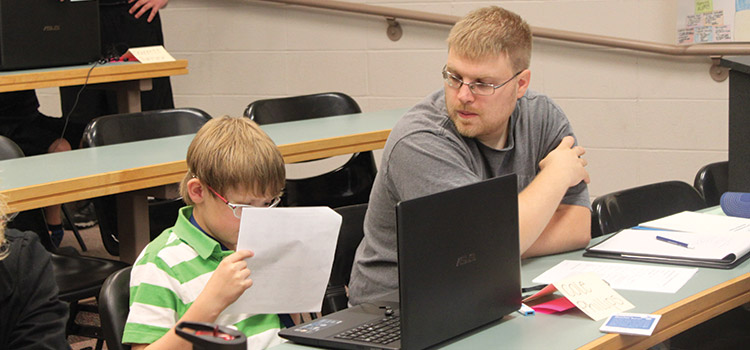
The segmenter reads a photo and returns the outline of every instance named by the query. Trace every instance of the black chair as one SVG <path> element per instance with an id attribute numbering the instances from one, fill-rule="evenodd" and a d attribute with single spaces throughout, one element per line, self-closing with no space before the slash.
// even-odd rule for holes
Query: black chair
<path id="1" fill-rule="evenodd" d="M 703 197 L 707 206 L 714 206 L 719 205 L 722 194 L 728 191 L 728 161 L 725 161 L 708 164 L 701 168 L 697 173 L 694 180 L 694 186 Z"/>
<path id="2" fill-rule="evenodd" d="M 593 215 L 597 217 L 601 234 L 606 234 L 637 225 L 641 223 L 687 210 L 697 210 L 707 207 L 697 190 L 687 183 L 680 181 L 667 181 L 631 188 L 597 197 L 592 204 Z"/>
<path id="3" fill-rule="evenodd" d="M 84 132 L 82 142 L 82 147 L 93 147 L 196 133 L 211 117 L 206 113 L 198 109 L 190 108 L 149 111 L 105 116 L 93 119 L 87 126 Z M 93 199 L 96 214 L 99 221 L 99 227 L 105 249 L 112 255 L 119 256 L 119 245 L 117 229 L 116 204 L 116 197 L 112 195 Z M 178 209 L 184 205 L 182 198 L 161 198 L 149 200 L 150 235 L 152 239 L 165 229 L 172 226 L 176 220 Z"/>
<path id="4" fill-rule="evenodd" d="M 43 246 L 51 252 L 51 259 L 56 282 L 59 289 L 59 298 L 69 304 L 70 310 L 69 318 L 66 327 L 66 335 L 79 335 L 98 339 L 96 349 L 102 349 L 101 328 L 93 326 L 79 324 L 75 322 L 78 311 L 87 311 L 96 312 L 95 308 L 91 308 L 86 305 L 80 305 L 78 301 L 93 297 L 97 297 L 103 282 L 112 273 L 128 266 L 128 264 L 118 261 L 82 256 L 70 247 L 57 248 L 52 244 L 42 209 L 25 211 L 7 225 L 11 227 L 21 228 L 16 225 L 22 214 L 24 223 L 33 223 L 32 227 L 26 226 L 25 228 L 37 233 Z M 22 157 L 23 153 L 13 141 L 0 135 L 0 160 Z"/>
<path id="5" fill-rule="evenodd" d="M 286 206 L 306 206 L 319 205 L 335 207 L 364 203 L 368 201 L 377 170 L 372 151 L 355 153 L 343 166 L 320 175 L 299 179 L 287 179 L 285 193 L 282 199 L 282 204 Z M 352 98 L 342 93 L 332 92 L 282 98 L 258 100 L 249 104 L 245 110 L 244 115 L 260 124 L 267 124 L 348 114 L 360 113 L 361 109 Z"/>
<path id="6" fill-rule="evenodd" d="M 602 235 L 601 228 L 599 224 L 599 221 L 598 214 L 593 210 L 591 212 L 591 238 L 593 238 L 598 237 Z M 593 209 L 593 204 L 592 203 L 592 207 Z"/>
<path id="7" fill-rule="evenodd" d="M 129 311 L 129 283 L 132 267 L 127 267 L 110 275 L 105 281 L 101 289 L 99 296 L 99 302 L 98 306 L 104 338 L 109 350 L 129 350 L 131 347 L 122 343 L 123 333 Z"/>
<path id="8" fill-rule="evenodd" d="M 364 235 L 363 226 L 368 204 L 366 203 L 341 207 L 333 209 L 342 216 L 342 222 L 337 242 L 334 260 L 324 299 L 321 314 L 326 315 L 347 308 L 348 298 L 346 288 L 349 283 L 355 252 Z"/>

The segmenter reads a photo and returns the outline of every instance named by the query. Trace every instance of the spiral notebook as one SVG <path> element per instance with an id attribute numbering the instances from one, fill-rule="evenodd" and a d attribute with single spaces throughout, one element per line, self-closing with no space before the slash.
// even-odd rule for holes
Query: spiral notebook
<path id="1" fill-rule="evenodd" d="M 643 223 L 638 226 L 620 231 L 603 241 L 586 249 L 584 256 L 693 266 L 730 269 L 750 258 L 750 219 L 738 218 L 712 214 L 686 211 L 659 219 Z"/>

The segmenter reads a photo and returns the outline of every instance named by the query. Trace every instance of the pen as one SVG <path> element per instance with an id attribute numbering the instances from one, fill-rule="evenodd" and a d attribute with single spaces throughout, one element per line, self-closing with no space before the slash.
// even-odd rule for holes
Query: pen
<path id="1" fill-rule="evenodd" d="M 547 284 L 539 284 L 541 285 L 536 285 L 529 287 L 525 287 L 521 289 L 522 293 L 526 293 L 534 291 L 538 291 L 541 290 L 547 286 Z"/>
<path id="2" fill-rule="evenodd" d="M 695 247 L 691 244 L 690 244 L 665 237 L 657 235 L 656 238 L 657 240 L 668 243 L 680 246 L 685 248 L 692 249 Z"/>

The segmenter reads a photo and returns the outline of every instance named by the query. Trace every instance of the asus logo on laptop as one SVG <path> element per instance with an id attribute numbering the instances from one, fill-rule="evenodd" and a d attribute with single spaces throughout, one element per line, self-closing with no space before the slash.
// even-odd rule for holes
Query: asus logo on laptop
<path id="1" fill-rule="evenodd" d="M 45 25 L 43 28 L 43 32 L 59 31 L 61 30 L 61 26 L 59 25 Z"/>
<path id="2" fill-rule="evenodd" d="M 476 261 L 476 254 L 474 253 L 469 253 L 469 254 L 461 256 L 457 259 L 456 266 L 457 267 L 459 267 Z"/>

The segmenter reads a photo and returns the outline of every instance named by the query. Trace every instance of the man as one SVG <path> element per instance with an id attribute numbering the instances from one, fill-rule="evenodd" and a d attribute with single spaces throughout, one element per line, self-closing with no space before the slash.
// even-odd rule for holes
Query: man
<path id="1" fill-rule="evenodd" d="M 577 249 L 586 246 L 590 238 L 590 206 L 587 185 L 589 176 L 585 169 L 584 148 L 575 145 L 572 129 L 560 108 L 546 96 L 528 90 L 530 79 L 531 32 L 528 25 L 518 15 L 498 7 L 490 7 L 477 10 L 467 15 L 454 26 L 448 39 L 448 60 L 442 71 L 445 88 L 432 94 L 409 111 L 395 126 L 385 146 L 380 170 L 375 181 L 364 226 L 365 236 L 356 253 L 350 284 L 350 302 L 355 305 L 373 300 L 398 288 L 395 206 L 399 201 L 415 198 L 510 173 L 518 174 L 520 248 L 523 258 Z M 461 213 L 456 213 L 456 220 L 461 220 Z"/>

